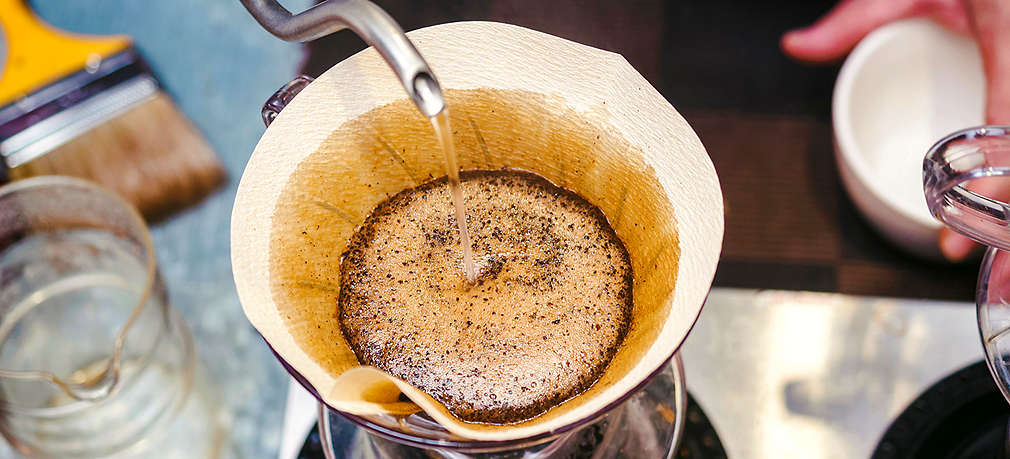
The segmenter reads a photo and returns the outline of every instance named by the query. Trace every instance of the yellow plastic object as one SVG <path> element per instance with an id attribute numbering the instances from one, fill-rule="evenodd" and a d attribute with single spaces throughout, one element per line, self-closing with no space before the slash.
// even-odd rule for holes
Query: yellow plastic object
<path id="1" fill-rule="evenodd" d="M 0 79 L 0 106 L 10 103 L 56 80 L 86 68 L 89 62 L 112 55 L 131 46 L 131 39 L 126 36 L 113 36 L 101 37 L 67 33 L 42 22 L 27 6 L 24 0 L 0 0 L 0 27 L 5 35 L 7 50 L 6 60 Z"/>

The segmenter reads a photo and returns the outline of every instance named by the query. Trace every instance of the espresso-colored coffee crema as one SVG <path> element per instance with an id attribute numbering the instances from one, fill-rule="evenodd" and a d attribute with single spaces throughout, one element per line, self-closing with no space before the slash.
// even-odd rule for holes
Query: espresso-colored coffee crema
<path id="1" fill-rule="evenodd" d="M 462 171 L 461 186 L 466 199 L 467 215 L 479 277 L 472 285 L 463 275 L 460 245 L 445 176 L 401 192 L 379 204 L 352 237 L 341 261 L 340 328 L 361 363 L 375 366 L 414 385 L 443 403 L 452 413 L 464 421 L 500 424 L 516 423 L 538 415 L 589 388 L 600 377 L 627 333 L 631 317 L 633 277 L 629 254 L 601 211 L 583 198 L 532 173 L 513 170 L 483 171 Z"/>

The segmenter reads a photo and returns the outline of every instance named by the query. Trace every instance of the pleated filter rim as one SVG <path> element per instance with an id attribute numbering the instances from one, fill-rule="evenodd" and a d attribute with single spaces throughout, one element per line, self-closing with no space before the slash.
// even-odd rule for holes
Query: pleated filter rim
<path id="1" fill-rule="evenodd" d="M 278 265 L 277 260 L 318 259 L 323 255 L 340 257 L 333 246 L 312 254 L 278 253 L 278 247 L 311 247 L 295 237 L 275 234 L 295 222 L 325 214 L 341 238 L 383 197 L 438 172 L 438 157 L 407 151 L 433 147 L 434 136 L 421 133 L 426 120 L 411 112 L 398 83 L 377 53 L 368 49 L 336 65 L 301 92 L 277 118 L 259 142 L 240 183 L 232 218 L 232 266 L 245 315 L 282 358 L 305 378 L 329 405 L 350 412 L 409 411 L 413 404 L 354 392 L 348 387 L 397 387 L 453 434 L 477 440 L 505 440 L 523 438 L 557 430 L 608 407 L 658 369 L 680 345 L 697 318 L 714 274 L 722 241 L 722 198 L 714 168 L 696 135 L 678 113 L 620 56 L 512 25 L 482 22 L 463 22 L 430 27 L 408 34 L 432 67 L 446 91 L 462 151 L 474 154 L 461 158 L 463 167 L 525 167 L 585 196 L 614 220 L 617 208 L 632 209 L 621 221 L 654 218 L 650 232 L 614 225 L 628 246 L 646 246 L 652 238 L 672 248 L 643 248 L 635 267 L 666 263 L 672 269 L 657 273 L 677 282 L 655 310 L 664 312 L 663 320 L 643 326 L 640 350 L 621 373 L 540 417 L 516 425 L 498 426 L 464 423 L 453 417 L 442 405 L 408 385 L 375 370 L 346 368 L 345 354 L 321 358 L 306 330 L 334 317 L 316 322 L 295 319 L 287 299 L 278 295 L 293 288 L 324 290 L 340 283 L 314 270 L 295 287 L 284 271 L 293 263 Z M 330 186 L 324 196 L 299 195 L 311 176 L 326 177 L 341 167 L 368 169 L 365 173 L 339 175 L 340 187 Z M 571 150 L 572 163 L 536 151 L 509 152 L 514 145 L 560 145 Z M 348 205 L 355 189 L 373 183 L 400 189 L 379 190 Z M 656 198 L 619 202 L 622 185 Z M 386 167 L 357 150 L 372 153 L 391 150 Z M 327 156 L 333 148 L 355 153 Z M 534 115 L 553 121 L 529 124 Z M 614 187 L 588 186 L 602 180 Z M 318 243 L 329 225 L 311 239 Z M 578 150 L 597 151 L 596 155 L 578 154 Z M 630 160 L 615 162 L 622 154 Z"/>

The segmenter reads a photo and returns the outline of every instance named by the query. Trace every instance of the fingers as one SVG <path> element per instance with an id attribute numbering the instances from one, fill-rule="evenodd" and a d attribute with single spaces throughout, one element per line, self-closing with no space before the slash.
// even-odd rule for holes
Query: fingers
<path id="1" fill-rule="evenodd" d="M 909 15 L 913 10 L 914 0 L 844 0 L 811 27 L 790 31 L 783 36 L 781 44 L 786 53 L 798 59 L 815 62 L 836 60 L 849 52 L 862 38 L 873 30 L 885 24 Z"/>
<path id="2" fill-rule="evenodd" d="M 919 7 L 921 10 L 920 14 L 926 15 L 941 25 L 954 32 L 962 34 L 970 34 L 972 30 L 968 15 L 962 0 L 921 0 Z"/>
<path id="3" fill-rule="evenodd" d="M 988 81 L 987 105 L 986 118 L 988 124 L 998 124 L 1005 125 L 1010 124 L 1010 68 L 1005 68 L 1002 73 L 1002 77 L 990 76 L 987 77 Z"/>
<path id="4" fill-rule="evenodd" d="M 1010 4 L 1003 0 L 965 0 L 968 18 L 975 33 L 983 59 L 987 81 L 987 97 L 986 122 L 990 124 L 1010 124 L 1010 49 L 1007 45 L 1010 41 Z M 952 261 L 960 261 L 968 257 L 977 245 L 969 239 L 946 228 L 942 228 L 939 238 L 939 247 L 944 256 Z M 1010 181 L 992 178 L 976 180 L 969 184 L 968 188 L 982 195 L 1006 202 L 1010 196 Z"/>
<path id="5" fill-rule="evenodd" d="M 836 60 L 844 56 L 864 37 L 878 27 L 902 18 L 921 16 L 930 16 L 942 24 L 956 31 L 963 32 L 968 30 L 967 17 L 959 0 L 844 0 L 831 11 L 812 26 L 787 32 L 782 38 L 781 45 L 785 52 L 796 59 L 813 62 L 826 62 Z"/>
<path id="6" fill-rule="evenodd" d="M 1003 0 L 966 0 L 965 4 L 982 54 L 987 81 L 987 106 L 986 119 L 988 124 L 1010 124 L 1010 2 Z"/>
<path id="7" fill-rule="evenodd" d="M 944 257 L 951 261 L 957 262 L 966 259 L 978 245 L 970 239 L 955 232 L 948 228 L 944 227 L 940 230 L 939 241 L 939 248 Z"/>
<path id="8" fill-rule="evenodd" d="M 961 261 L 968 257 L 978 245 L 966 237 L 944 227 L 940 233 L 938 242 L 941 253 L 950 261 Z M 966 188 L 980 195 L 1004 202 L 1010 202 L 1010 179 L 1003 177 L 986 177 L 972 180 L 966 184 Z"/>

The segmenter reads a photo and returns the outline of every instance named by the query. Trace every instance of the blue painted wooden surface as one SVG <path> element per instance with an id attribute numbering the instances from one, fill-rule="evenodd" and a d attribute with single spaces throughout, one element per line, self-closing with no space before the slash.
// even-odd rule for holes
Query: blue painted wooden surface
<path id="1" fill-rule="evenodd" d="M 226 165 L 231 179 L 224 189 L 197 207 L 152 228 L 159 262 L 174 305 L 182 312 L 193 331 L 201 361 L 234 421 L 228 457 L 277 458 L 288 377 L 242 314 L 232 279 L 229 252 L 229 222 L 236 186 L 250 154 L 264 129 L 259 110 L 266 98 L 295 75 L 303 54 L 299 46 L 282 42 L 263 31 L 236 0 L 183 0 L 161 1 L 127 0 L 32 0 L 31 7 L 48 22 L 59 28 L 81 33 L 130 35 L 182 111 L 199 127 Z M 303 10 L 309 0 L 284 1 L 289 8 Z"/>

